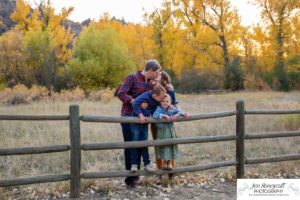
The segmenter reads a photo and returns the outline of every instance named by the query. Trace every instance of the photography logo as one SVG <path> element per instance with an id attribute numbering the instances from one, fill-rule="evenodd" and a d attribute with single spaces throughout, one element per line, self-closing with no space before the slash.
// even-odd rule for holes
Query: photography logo
<path id="1" fill-rule="evenodd" d="M 237 179 L 237 200 L 300 200 L 300 179 Z"/>

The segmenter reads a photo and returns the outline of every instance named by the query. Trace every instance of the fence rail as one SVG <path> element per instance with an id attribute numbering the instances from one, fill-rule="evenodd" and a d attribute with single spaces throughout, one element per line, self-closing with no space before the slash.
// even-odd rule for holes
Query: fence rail
<path id="1" fill-rule="evenodd" d="M 0 115 L 0 120 L 21 120 L 26 121 L 24 120 L 35 121 L 43 121 L 60 120 L 69 120 L 69 115 L 36 115 Z"/>
<path id="2" fill-rule="evenodd" d="M 210 164 L 197 166 L 192 166 L 176 168 L 175 169 L 166 171 L 167 170 L 157 170 L 155 171 L 156 172 L 150 173 L 146 171 L 138 171 L 138 172 L 134 174 L 128 171 L 114 171 L 94 172 L 88 172 L 82 173 L 81 178 L 87 179 L 96 178 L 104 178 L 123 177 L 141 175 L 160 175 L 169 173 L 170 174 L 178 173 L 191 172 L 206 170 L 211 169 L 228 166 L 233 166 L 237 164 L 237 161 L 226 161 L 224 162 L 218 162 Z"/>
<path id="3" fill-rule="evenodd" d="M 15 155 L 36 154 L 49 153 L 57 152 L 60 152 L 69 151 L 71 147 L 69 146 L 71 145 L 54 145 L 52 146 L 34 147 L 13 148 L 0 148 L 0 156 Z"/>
<path id="4" fill-rule="evenodd" d="M 84 122 L 97 122 L 116 123 L 139 123 L 139 119 L 135 117 L 118 117 L 98 116 L 88 116 L 84 115 L 80 117 L 80 120 Z M 227 111 L 225 112 L 219 112 L 204 114 L 194 115 L 187 119 L 183 118 L 179 118 L 177 121 L 177 122 L 186 121 L 191 121 L 205 119 L 218 118 L 231 116 L 236 115 L 237 112 L 235 111 Z M 162 120 L 158 120 L 150 117 L 146 117 L 146 121 L 150 123 L 157 123 L 162 122 Z"/>
<path id="5" fill-rule="evenodd" d="M 8 179 L 4 180 L 0 180 L 0 186 L 3 187 L 9 186 L 22 185 L 39 183 L 56 182 L 70 180 L 70 174 L 62 174 L 60 175 L 47 175 L 31 177 L 21 178 Z"/>
<path id="6" fill-rule="evenodd" d="M 56 152 L 70 151 L 70 174 L 47 175 L 31 177 L 7 179 L 0 180 L 0 187 L 29 184 L 62 181 L 70 180 L 70 198 L 79 198 L 80 192 L 81 179 L 103 178 L 137 176 L 129 171 L 113 171 L 91 172 L 85 172 L 81 173 L 81 151 L 117 149 L 147 147 L 180 144 L 202 143 L 230 141 L 236 141 L 236 160 L 218 162 L 197 166 L 180 167 L 169 171 L 161 170 L 157 170 L 153 173 L 139 170 L 138 175 L 149 175 L 158 174 L 191 172 L 229 166 L 236 166 L 236 178 L 244 178 L 244 172 L 245 164 L 255 164 L 286 161 L 293 160 L 300 160 L 300 154 L 286 155 L 267 158 L 245 158 L 245 140 L 287 137 L 293 137 L 300 136 L 300 131 L 292 131 L 265 133 L 259 133 L 245 134 L 245 114 L 253 115 L 264 114 L 300 114 L 300 110 L 245 110 L 243 100 L 236 102 L 236 111 L 217 112 L 197 115 L 193 115 L 190 119 L 179 118 L 176 122 L 199 120 L 233 116 L 236 116 L 236 134 L 213 136 L 205 136 L 158 140 L 135 142 L 94 143 L 86 144 L 81 144 L 80 127 L 80 122 L 93 122 L 116 123 L 139 123 L 138 118 L 130 117 L 116 117 L 79 115 L 79 105 L 71 105 L 69 109 L 69 115 L 0 115 L 0 120 L 30 120 L 34 121 L 45 120 L 69 120 L 70 140 L 70 145 L 58 145 L 38 147 L 4 148 L 0 148 L 0 156 L 49 153 Z M 148 123 L 156 123 L 165 121 L 147 118 Z"/>

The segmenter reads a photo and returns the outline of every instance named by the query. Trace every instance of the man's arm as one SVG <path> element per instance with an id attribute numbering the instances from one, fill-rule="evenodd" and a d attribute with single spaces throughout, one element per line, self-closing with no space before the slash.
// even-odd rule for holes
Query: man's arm
<path id="1" fill-rule="evenodd" d="M 134 76 L 132 75 L 130 75 L 126 77 L 119 89 L 118 94 L 119 95 L 117 95 L 120 100 L 125 103 L 132 103 L 134 99 L 133 98 L 132 96 L 128 94 L 129 92 L 132 88 Z"/>
<path id="2" fill-rule="evenodd" d="M 145 93 L 147 92 L 143 93 L 137 97 L 134 101 L 132 105 L 133 107 L 133 112 L 137 115 L 138 115 L 142 114 L 141 105 L 144 102 L 148 102 L 147 93 Z"/>

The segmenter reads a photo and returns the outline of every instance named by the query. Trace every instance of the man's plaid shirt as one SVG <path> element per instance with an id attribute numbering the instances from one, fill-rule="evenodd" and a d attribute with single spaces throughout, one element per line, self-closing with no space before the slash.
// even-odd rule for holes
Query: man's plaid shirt
<path id="1" fill-rule="evenodd" d="M 120 87 L 118 93 L 118 98 L 123 102 L 121 112 L 121 116 L 130 116 L 132 113 L 133 108 L 132 107 L 131 100 L 136 98 L 138 96 L 144 92 L 151 90 L 153 86 L 152 85 L 151 81 L 146 82 L 145 78 L 141 73 L 141 71 L 136 72 L 136 73 L 128 75 Z"/>

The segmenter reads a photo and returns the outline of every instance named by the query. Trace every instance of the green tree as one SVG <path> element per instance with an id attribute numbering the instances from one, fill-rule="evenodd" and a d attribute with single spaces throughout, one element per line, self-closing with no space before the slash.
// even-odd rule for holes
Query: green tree
<path id="1" fill-rule="evenodd" d="M 29 31 L 25 36 L 25 48 L 26 46 L 25 53 L 26 61 L 28 68 L 34 75 L 33 80 L 32 78 L 32 83 L 38 83 L 36 84 L 47 86 L 48 89 L 53 89 L 54 84 L 55 80 L 55 75 L 57 71 L 57 59 L 55 55 L 53 41 L 48 31 L 37 30 L 39 31 Z"/>
<path id="2" fill-rule="evenodd" d="M 89 90 L 110 87 L 116 87 L 124 77 L 127 74 L 134 69 L 133 63 L 128 54 L 128 50 L 122 38 L 112 27 L 108 27 L 99 31 L 92 23 L 88 28 L 84 29 L 75 43 L 73 58 L 71 62 L 71 72 L 77 84 L 84 89 Z"/>

